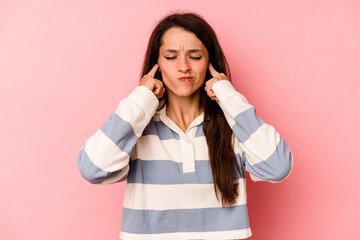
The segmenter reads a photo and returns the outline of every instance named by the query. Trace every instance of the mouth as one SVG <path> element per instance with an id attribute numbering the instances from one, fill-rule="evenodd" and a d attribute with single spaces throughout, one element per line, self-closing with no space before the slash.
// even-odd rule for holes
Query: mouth
<path id="1" fill-rule="evenodd" d="M 192 80 L 192 77 L 182 77 L 177 79 L 179 79 L 179 81 L 184 82 L 188 82 Z"/>

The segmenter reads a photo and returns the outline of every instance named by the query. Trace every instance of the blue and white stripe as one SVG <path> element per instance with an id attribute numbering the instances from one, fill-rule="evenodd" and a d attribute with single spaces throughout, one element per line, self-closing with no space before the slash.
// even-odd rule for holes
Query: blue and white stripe
<path id="1" fill-rule="evenodd" d="M 203 114 L 196 118 L 184 134 L 166 114 L 166 107 L 156 112 L 159 102 L 151 91 L 144 87 L 138 87 L 125 99 L 120 102 L 117 109 L 93 136 L 89 138 L 81 149 L 78 158 L 78 165 L 82 176 L 92 183 L 111 183 L 127 180 L 123 206 L 122 230 L 119 237 L 125 240 L 148 239 L 164 240 L 169 239 L 237 239 L 251 236 L 247 211 L 245 169 L 254 181 L 262 181 L 279 182 L 288 176 L 292 168 L 292 155 L 290 149 L 278 132 L 256 115 L 254 107 L 249 104 L 243 96 L 234 89 L 229 81 L 223 80 L 214 84 L 212 88 L 220 101 L 220 105 L 233 132 L 233 147 L 241 171 L 235 179 L 239 184 L 239 195 L 234 206 L 222 208 L 221 197 L 215 195 L 206 139 L 202 128 Z"/>
<path id="2" fill-rule="evenodd" d="M 123 207 L 134 209 L 140 209 L 147 210 L 145 209 L 162 210 L 191 209 L 214 208 L 222 208 L 218 201 L 214 192 L 214 186 L 212 183 L 204 184 L 174 184 L 170 185 L 131 183 L 127 183 L 126 192 L 132 193 L 125 196 Z M 239 196 L 235 205 L 242 205 L 246 204 L 246 192 L 241 191 L 246 187 L 245 179 L 241 178 L 237 180 L 237 181 L 241 190 Z M 145 198 L 148 201 L 144 201 Z"/>
<path id="3" fill-rule="evenodd" d="M 133 219 L 122 224 L 122 230 L 126 232 L 140 234 L 151 234 L 175 232 L 202 232 L 225 231 L 241 229 L 245 229 L 249 227 L 248 214 L 246 205 L 239 205 L 226 208 L 205 208 L 181 209 L 159 210 L 144 210 L 123 208 L 123 219 Z M 135 222 L 138 224 L 133 224 L 130 222 Z"/>
<path id="4" fill-rule="evenodd" d="M 220 102 L 220 106 L 224 113 L 226 118 L 236 137 L 236 143 L 234 147 L 235 152 L 240 154 L 244 160 L 246 169 L 250 174 L 252 180 L 257 181 L 279 182 L 286 178 L 291 172 L 293 165 L 292 155 L 289 147 L 277 131 L 271 125 L 267 124 L 257 115 L 254 107 L 248 103 L 245 97 L 234 89 L 230 82 L 225 79 L 214 84 L 212 88 Z"/>
<path id="5" fill-rule="evenodd" d="M 154 114 L 158 105 L 158 101 L 154 94 L 145 87 L 139 85 L 127 98 L 120 102 L 116 110 L 95 133 L 94 135 L 89 138 L 81 149 L 77 161 L 79 170 L 83 177 L 92 183 L 102 184 L 106 184 L 125 180 L 128 174 L 130 154 L 138 139 Z M 147 102 L 143 102 L 138 96 L 143 96 L 147 98 Z"/>

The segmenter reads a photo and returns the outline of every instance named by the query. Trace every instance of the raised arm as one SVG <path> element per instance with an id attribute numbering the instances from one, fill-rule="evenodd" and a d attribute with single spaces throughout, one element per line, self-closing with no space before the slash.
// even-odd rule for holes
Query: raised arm
<path id="1" fill-rule="evenodd" d="M 77 160 L 78 167 L 82 176 L 91 183 L 100 184 L 112 183 L 122 181 L 126 179 L 129 171 L 129 166 L 130 154 L 138 139 L 154 114 L 159 103 L 158 99 L 163 95 L 164 91 L 162 84 L 159 80 L 153 78 L 159 66 L 156 64 L 147 75 L 144 76 L 140 82 L 140 85 L 126 98 L 120 101 L 116 110 L 98 130 L 86 142 L 81 148 Z"/>
<path id="2" fill-rule="evenodd" d="M 154 94 L 147 88 L 143 86 L 138 86 L 127 98 L 120 101 L 116 110 L 90 138 L 86 142 L 81 148 L 77 160 L 79 170 L 82 176 L 91 183 L 97 184 L 101 184 L 117 182 L 126 179 L 129 169 L 129 159 L 131 151 L 140 136 L 154 114 L 158 105 L 158 101 Z"/>
<path id="3" fill-rule="evenodd" d="M 250 174 L 252 180 L 257 181 L 279 182 L 288 176 L 291 172 L 293 163 L 292 154 L 288 145 L 272 125 L 267 124 L 257 115 L 254 107 L 248 103 L 245 97 L 234 89 L 230 81 L 226 80 L 221 80 L 216 82 L 212 85 L 212 89 L 215 94 L 227 120 L 236 137 L 236 141 L 234 149 L 236 154 L 240 154 L 242 161 L 246 169 Z"/>

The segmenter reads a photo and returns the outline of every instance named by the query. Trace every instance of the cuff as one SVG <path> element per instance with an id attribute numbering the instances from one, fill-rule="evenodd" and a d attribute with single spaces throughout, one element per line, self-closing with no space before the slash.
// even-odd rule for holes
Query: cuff
<path id="1" fill-rule="evenodd" d="M 146 119 L 150 119 L 155 113 L 156 109 L 157 108 L 159 104 L 159 100 L 157 98 L 151 90 L 144 86 L 137 86 L 128 96 L 126 99 L 134 103 L 140 108 L 143 110 L 146 116 Z"/>

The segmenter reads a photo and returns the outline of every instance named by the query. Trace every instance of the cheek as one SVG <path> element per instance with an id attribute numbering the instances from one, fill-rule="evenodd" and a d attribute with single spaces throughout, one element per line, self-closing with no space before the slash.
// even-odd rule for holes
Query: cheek
<path id="1" fill-rule="evenodd" d="M 171 67 L 168 62 L 162 61 L 164 60 L 159 60 L 158 63 L 160 69 L 162 73 L 166 73 L 170 71 L 168 70 L 171 70 Z"/>
<path id="2" fill-rule="evenodd" d="M 161 70 L 162 79 L 164 83 L 166 82 L 173 81 L 177 76 L 177 71 L 175 67 L 168 63 L 162 64 L 159 63 L 159 66 Z"/>
<path id="3" fill-rule="evenodd" d="M 168 86 L 169 80 L 173 74 L 169 70 L 168 66 L 164 65 L 160 65 L 160 64 L 159 62 L 159 66 L 161 70 L 160 72 L 162 79 L 163 83 Z"/>
<path id="4" fill-rule="evenodd" d="M 171 76 L 171 72 L 169 72 L 169 69 L 163 66 L 163 68 L 159 67 L 161 68 L 161 72 L 160 72 L 164 81 L 165 78 L 165 80 L 169 78 Z"/>
<path id="5" fill-rule="evenodd" d="M 198 72 L 200 75 L 200 76 L 204 77 L 206 76 L 207 68 L 208 64 L 206 62 L 204 63 L 199 64 L 198 68 Z"/>

